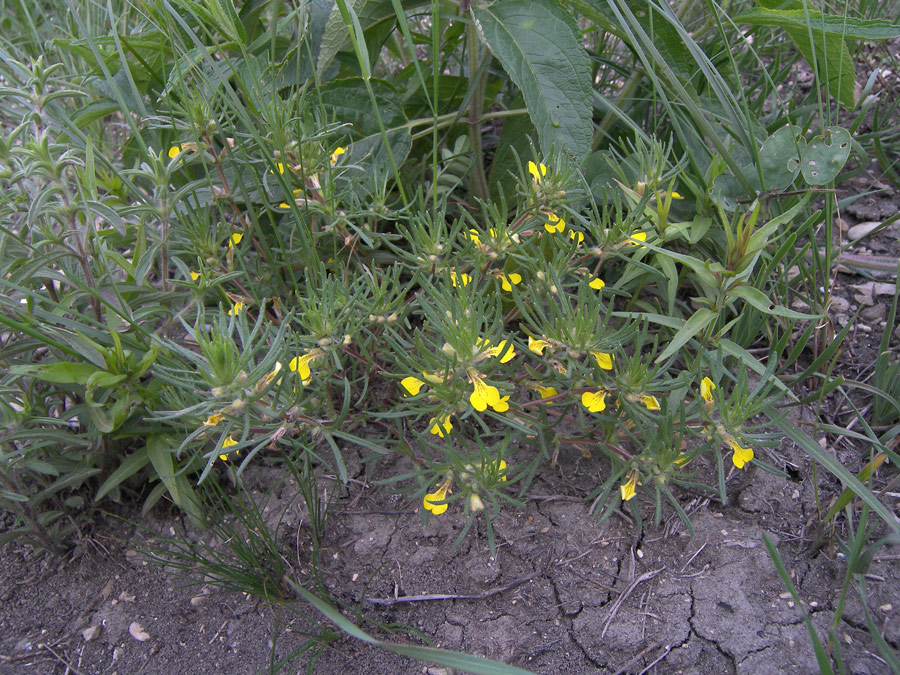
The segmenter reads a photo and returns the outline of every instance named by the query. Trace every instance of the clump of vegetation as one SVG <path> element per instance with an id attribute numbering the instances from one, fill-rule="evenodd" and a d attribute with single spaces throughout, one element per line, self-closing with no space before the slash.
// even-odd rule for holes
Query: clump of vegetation
<path id="1" fill-rule="evenodd" d="M 586 498 L 601 519 L 623 504 L 639 522 L 643 500 L 652 502 L 657 523 L 666 503 L 691 525 L 676 496 L 682 489 L 727 498 L 727 476 L 751 468 L 779 473 L 766 450 L 787 434 L 896 531 L 898 523 L 874 493 L 784 417 L 786 407 L 815 400 L 844 383 L 829 372 L 840 342 L 821 338 L 839 249 L 836 243 L 840 180 L 896 139 L 887 132 L 853 137 L 862 116 L 895 114 L 896 104 L 869 95 L 875 81 L 857 82 L 852 59 L 859 43 L 900 36 L 900 29 L 869 7 L 847 7 L 840 17 L 808 5 L 663 3 L 538 1 L 285 4 L 212 0 L 201 2 L 76 4 L 55 24 L 39 2 L 4 4 L 0 117 L 0 285 L 0 388 L 0 501 L 16 518 L 1 540 L 20 536 L 54 550 L 85 523 L 98 500 L 140 497 L 146 511 L 166 497 L 203 527 L 210 504 L 196 486 L 240 477 L 253 462 L 325 463 L 346 481 L 346 448 L 407 455 L 414 470 L 395 479 L 433 516 L 483 521 L 493 548 L 491 517 L 518 506 L 535 476 L 571 451 L 601 464 L 603 479 Z M 803 58 L 817 81 L 808 96 L 779 87 Z M 896 428 L 867 439 L 893 463 Z M 896 391 L 878 398 L 879 419 L 897 423 Z M 799 394 L 798 382 L 820 386 L 815 395 Z"/>

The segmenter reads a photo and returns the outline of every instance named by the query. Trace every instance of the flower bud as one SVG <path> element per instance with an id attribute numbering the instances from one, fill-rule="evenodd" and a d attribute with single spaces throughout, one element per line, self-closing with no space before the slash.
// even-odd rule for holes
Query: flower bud
<path id="1" fill-rule="evenodd" d="M 469 497 L 469 508 L 471 512 L 476 513 L 482 511 L 485 507 L 483 502 L 479 495 L 475 493 L 471 493 Z"/>

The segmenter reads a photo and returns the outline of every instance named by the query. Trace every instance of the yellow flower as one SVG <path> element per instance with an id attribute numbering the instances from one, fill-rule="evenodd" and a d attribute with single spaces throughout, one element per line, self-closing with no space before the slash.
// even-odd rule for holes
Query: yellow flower
<path id="1" fill-rule="evenodd" d="M 677 192 L 673 191 L 672 193 L 671 191 L 671 196 L 673 199 L 682 200 L 685 198 L 682 196 Z"/>
<path id="2" fill-rule="evenodd" d="M 174 159 L 183 152 L 192 151 L 197 151 L 197 144 L 194 142 L 185 142 L 171 146 L 168 152 L 168 156 L 170 159 Z"/>
<path id="3" fill-rule="evenodd" d="M 631 235 L 631 237 L 624 242 L 624 245 L 631 246 L 642 246 L 644 241 L 646 243 L 647 236 L 647 232 L 636 232 Z"/>
<path id="4" fill-rule="evenodd" d="M 275 379 L 278 374 L 282 369 L 282 365 L 280 362 L 276 362 L 273 370 L 269 373 L 261 380 L 257 386 L 257 390 L 260 391 L 266 387 Z"/>
<path id="5" fill-rule="evenodd" d="M 244 307 L 244 302 L 239 301 L 234 303 L 234 304 L 228 312 L 229 316 L 236 316 L 242 311 Z"/>
<path id="6" fill-rule="evenodd" d="M 674 461 L 674 465 L 681 467 L 685 465 L 691 461 L 692 457 L 686 453 L 680 452 L 678 456 Z"/>
<path id="7" fill-rule="evenodd" d="M 241 243 L 243 237 L 243 233 L 235 232 L 230 237 L 228 243 L 229 250 L 233 250 L 235 246 Z"/>
<path id="8" fill-rule="evenodd" d="M 636 487 L 638 484 L 638 470 L 632 470 L 626 483 L 622 484 L 620 488 L 621 497 L 622 501 L 626 502 L 633 498 L 636 494 Z"/>
<path id="9" fill-rule="evenodd" d="M 285 209 L 289 209 L 290 207 L 287 203 L 283 202 L 278 205 L 278 208 Z"/>
<path id="10" fill-rule="evenodd" d="M 453 287 L 457 287 L 459 282 L 464 287 L 468 285 L 471 281 L 471 276 L 465 273 L 461 273 L 458 277 L 456 271 L 451 271 L 450 274 L 451 282 Z"/>
<path id="11" fill-rule="evenodd" d="M 592 276 L 591 280 L 589 284 L 589 287 L 595 290 L 600 290 L 604 288 L 606 284 L 603 280 L 598 277 Z"/>
<path id="12" fill-rule="evenodd" d="M 507 464 L 502 458 L 499 462 L 495 463 L 497 473 L 500 477 L 500 481 L 506 482 L 507 480 L 506 472 L 507 468 Z"/>
<path id="13" fill-rule="evenodd" d="M 443 439 L 452 428 L 451 417 L 450 415 L 441 415 L 436 418 L 432 417 L 429 421 L 429 430 L 431 434 L 436 435 Z"/>
<path id="14" fill-rule="evenodd" d="M 508 363 L 515 355 L 514 348 L 511 344 L 507 350 L 507 341 L 503 339 L 498 345 L 487 350 L 487 354 L 492 357 L 497 357 L 503 354 L 502 358 L 500 360 L 501 363 Z"/>
<path id="15" fill-rule="evenodd" d="M 714 400 L 713 398 L 712 391 L 716 389 L 716 386 L 709 377 L 704 377 L 700 385 L 700 394 L 702 399 L 707 403 L 712 404 Z"/>
<path id="16" fill-rule="evenodd" d="M 527 162 L 527 170 L 531 175 L 536 186 L 541 182 L 542 178 L 546 176 L 547 172 L 547 167 L 542 163 L 536 164 L 532 161 Z"/>
<path id="17" fill-rule="evenodd" d="M 424 385 L 425 383 L 421 380 L 413 376 L 409 376 L 400 381 L 401 388 L 405 390 L 402 397 L 416 396 Z"/>
<path id="18" fill-rule="evenodd" d="M 493 404 L 493 409 L 497 412 L 505 412 L 509 410 L 509 405 L 508 403 L 510 396 L 508 395 L 499 399 L 497 403 Z"/>
<path id="19" fill-rule="evenodd" d="M 280 174 L 284 174 L 285 170 L 285 165 L 281 162 L 276 162 L 276 168 L 278 173 Z M 270 169 L 270 173 L 275 173 L 271 171 Z"/>
<path id="20" fill-rule="evenodd" d="M 558 395 L 558 391 L 554 387 L 550 386 L 545 387 L 543 386 L 538 386 L 537 390 L 542 399 L 550 398 Z M 548 402 L 547 405 L 552 405 L 552 402 Z"/>
<path id="21" fill-rule="evenodd" d="M 335 150 L 330 157 L 330 162 L 332 166 L 336 164 L 341 155 L 345 154 L 346 148 L 338 146 Z"/>
<path id="22" fill-rule="evenodd" d="M 560 218 L 554 213 L 547 214 L 547 222 L 544 223 L 545 230 L 550 233 L 560 233 L 564 231 L 566 226 L 564 219 Z"/>
<path id="23" fill-rule="evenodd" d="M 292 358 L 289 364 L 289 369 L 293 372 L 298 372 L 304 385 L 308 385 L 311 381 L 311 372 L 309 364 L 310 361 L 318 357 L 320 353 L 314 351 L 303 355 Z"/>
<path id="24" fill-rule="evenodd" d="M 228 435 L 223 442 L 221 447 L 223 450 L 229 447 L 234 446 L 238 444 L 238 442 L 234 440 L 232 436 Z M 218 456 L 223 461 L 228 461 L 230 453 L 223 453 Z"/>
<path id="25" fill-rule="evenodd" d="M 478 230 L 473 228 L 469 228 L 468 233 L 469 239 L 474 242 L 478 246 L 482 245 L 481 244 L 480 238 Z"/>
<path id="26" fill-rule="evenodd" d="M 613 370 L 613 355 L 606 353 L 596 351 L 592 351 L 591 353 L 597 361 L 599 367 L 604 370 Z"/>
<path id="27" fill-rule="evenodd" d="M 500 274 L 501 285 L 502 291 L 512 292 L 512 285 L 518 285 L 522 280 L 522 276 L 517 273 L 512 273 L 508 274 Z"/>
<path id="28" fill-rule="evenodd" d="M 602 412 L 606 407 L 605 399 L 607 392 L 603 389 L 599 389 L 594 392 L 584 392 L 581 399 L 582 405 L 586 407 L 591 412 Z"/>
<path id="29" fill-rule="evenodd" d="M 534 353 L 538 355 L 543 356 L 543 352 L 545 348 L 549 346 L 548 342 L 540 339 L 535 339 L 529 335 L 528 340 L 528 349 Z"/>
<path id="30" fill-rule="evenodd" d="M 470 382 L 473 386 L 473 391 L 469 398 L 470 402 L 475 410 L 482 412 L 489 406 L 500 412 L 497 408 L 505 406 L 504 410 L 508 408 L 508 404 L 501 400 L 499 390 L 495 387 L 484 382 L 483 376 L 470 368 L 468 372 Z"/>
<path id="31" fill-rule="evenodd" d="M 426 510 L 431 512 L 435 515 L 442 515 L 447 509 L 449 504 L 436 502 L 444 502 L 450 489 L 450 480 L 449 478 L 438 485 L 435 492 L 426 494 L 423 501 L 423 505 Z"/>
<path id="32" fill-rule="evenodd" d="M 647 410 L 660 410 L 660 406 L 659 402 L 654 395 L 648 395 L 644 394 L 639 396 L 638 399 L 641 403 L 645 405 Z"/>
<path id="33" fill-rule="evenodd" d="M 569 238 L 573 240 L 577 240 L 577 245 L 583 243 L 585 237 L 583 233 L 579 231 L 573 230 L 570 229 L 569 234 Z"/>
<path id="34" fill-rule="evenodd" d="M 201 274 L 193 271 L 189 271 L 189 273 L 191 280 L 196 281 L 201 277 Z"/>
<path id="35" fill-rule="evenodd" d="M 203 424 L 203 426 L 208 427 L 212 427 L 217 425 L 224 419 L 222 415 L 218 413 L 210 415 L 207 419 Z"/>
<path id="36" fill-rule="evenodd" d="M 731 440 L 730 444 L 733 451 L 732 460 L 734 465 L 739 469 L 743 469 L 745 465 L 751 461 L 754 457 L 754 453 L 752 448 L 742 448 L 736 440 Z"/>

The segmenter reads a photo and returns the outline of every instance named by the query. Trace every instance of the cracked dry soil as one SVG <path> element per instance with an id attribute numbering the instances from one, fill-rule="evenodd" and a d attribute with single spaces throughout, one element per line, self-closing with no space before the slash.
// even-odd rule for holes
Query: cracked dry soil
<path id="1" fill-rule="evenodd" d="M 334 498 L 322 554 L 322 577 L 333 596 L 350 607 L 362 608 L 370 633 L 387 624 L 400 632 L 386 638 L 459 650 L 510 663 L 537 673 L 814 673 L 818 670 L 806 627 L 766 552 L 761 533 L 772 536 L 821 635 L 833 618 L 845 566 L 832 549 L 809 552 L 814 500 L 811 469 L 804 458 L 789 455 L 803 481 L 777 477 L 757 470 L 734 472 L 729 481 L 729 505 L 684 495 L 682 506 L 692 513 L 693 538 L 673 512 L 658 526 L 652 525 L 652 503 L 643 502 L 645 522 L 642 532 L 619 513 L 599 525 L 582 498 L 596 483 L 603 466 L 594 460 L 572 459 L 536 481 L 523 511 L 508 510 L 495 518 L 496 556 L 490 557 L 483 528 L 474 528 L 456 549 L 452 542 L 466 521 L 457 507 L 423 525 L 416 504 L 370 483 L 405 470 L 402 459 L 384 463 L 369 477 L 357 461 L 349 465 L 358 478 Z M 300 617 L 236 593 L 220 593 L 142 562 L 133 550 L 147 547 L 146 531 L 113 519 L 98 528 L 90 551 L 63 563 L 45 560 L 42 568 L 26 550 L 9 546 L 3 554 L 0 620 L 0 673 L 251 673 L 263 671 L 298 648 L 315 612 L 301 607 Z M 440 673 L 444 672 L 344 637 L 322 650 L 310 668 L 317 673 Z M 868 575 L 869 605 L 888 642 L 900 646 L 900 582 L 896 574 L 897 548 L 886 547 L 878 555 Z M 851 594 L 838 628 L 847 671 L 861 675 L 890 672 L 871 643 L 859 597 Z M 294 559 L 308 547 L 307 515 L 290 480 L 268 494 L 266 513 L 273 527 L 281 517 L 280 542 Z M 249 471 L 248 484 L 264 491 L 277 481 L 278 469 L 259 467 Z M 470 595 L 471 599 L 409 600 L 411 595 Z M 306 653 L 283 672 L 305 672 L 310 656 Z M 837 487 L 820 474 L 820 497 L 835 494 Z M 156 520 L 155 530 L 170 535 L 178 522 Z M 149 638 L 140 642 L 130 630 L 135 621 Z M 209 534 L 187 530 L 187 537 L 209 542 Z M 82 631 L 100 625 L 99 635 L 87 641 Z M 336 483 L 323 477 L 319 489 L 333 491 Z"/>

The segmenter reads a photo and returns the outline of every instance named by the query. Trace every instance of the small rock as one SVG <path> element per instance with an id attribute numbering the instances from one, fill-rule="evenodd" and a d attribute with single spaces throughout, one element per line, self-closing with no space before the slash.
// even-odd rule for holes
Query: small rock
<path id="1" fill-rule="evenodd" d="M 865 320 L 873 323 L 878 322 L 886 318 L 887 312 L 887 307 L 883 304 L 878 304 L 861 311 L 860 316 Z"/>
<path id="2" fill-rule="evenodd" d="M 118 600 L 124 602 L 134 602 L 136 596 L 125 591 L 123 591 L 118 595 Z"/>
<path id="3" fill-rule="evenodd" d="M 191 598 L 190 601 L 190 605 L 195 607 L 200 605 L 206 601 L 206 595 L 199 595 Z"/>
<path id="4" fill-rule="evenodd" d="M 93 625 L 81 631 L 83 637 L 86 642 L 92 641 L 98 637 L 101 631 L 101 625 Z"/>
<path id="5" fill-rule="evenodd" d="M 875 295 L 893 296 L 896 292 L 896 288 L 895 284 L 883 282 L 873 282 L 873 291 Z"/>
<path id="6" fill-rule="evenodd" d="M 846 298 L 839 296 L 833 296 L 831 300 L 831 308 L 838 312 L 847 312 L 850 307 L 850 303 Z"/>
<path id="7" fill-rule="evenodd" d="M 146 641 L 150 639 L 150 635 L 144 631 L 143 627 L 137 622 L 132 622 L 129 627 L 129 632 L 134 639 L 138 641 L 142 642 Z"/>
<path id="8" fill-rule="evenodd" d="M 850 228 L 848 232 L 848 238 L 851 240 L 857 240 L 869 235 L 872 231 L 881 226 L 882 223 L 877 221 L 869 221 L 861 223 Z"/>

